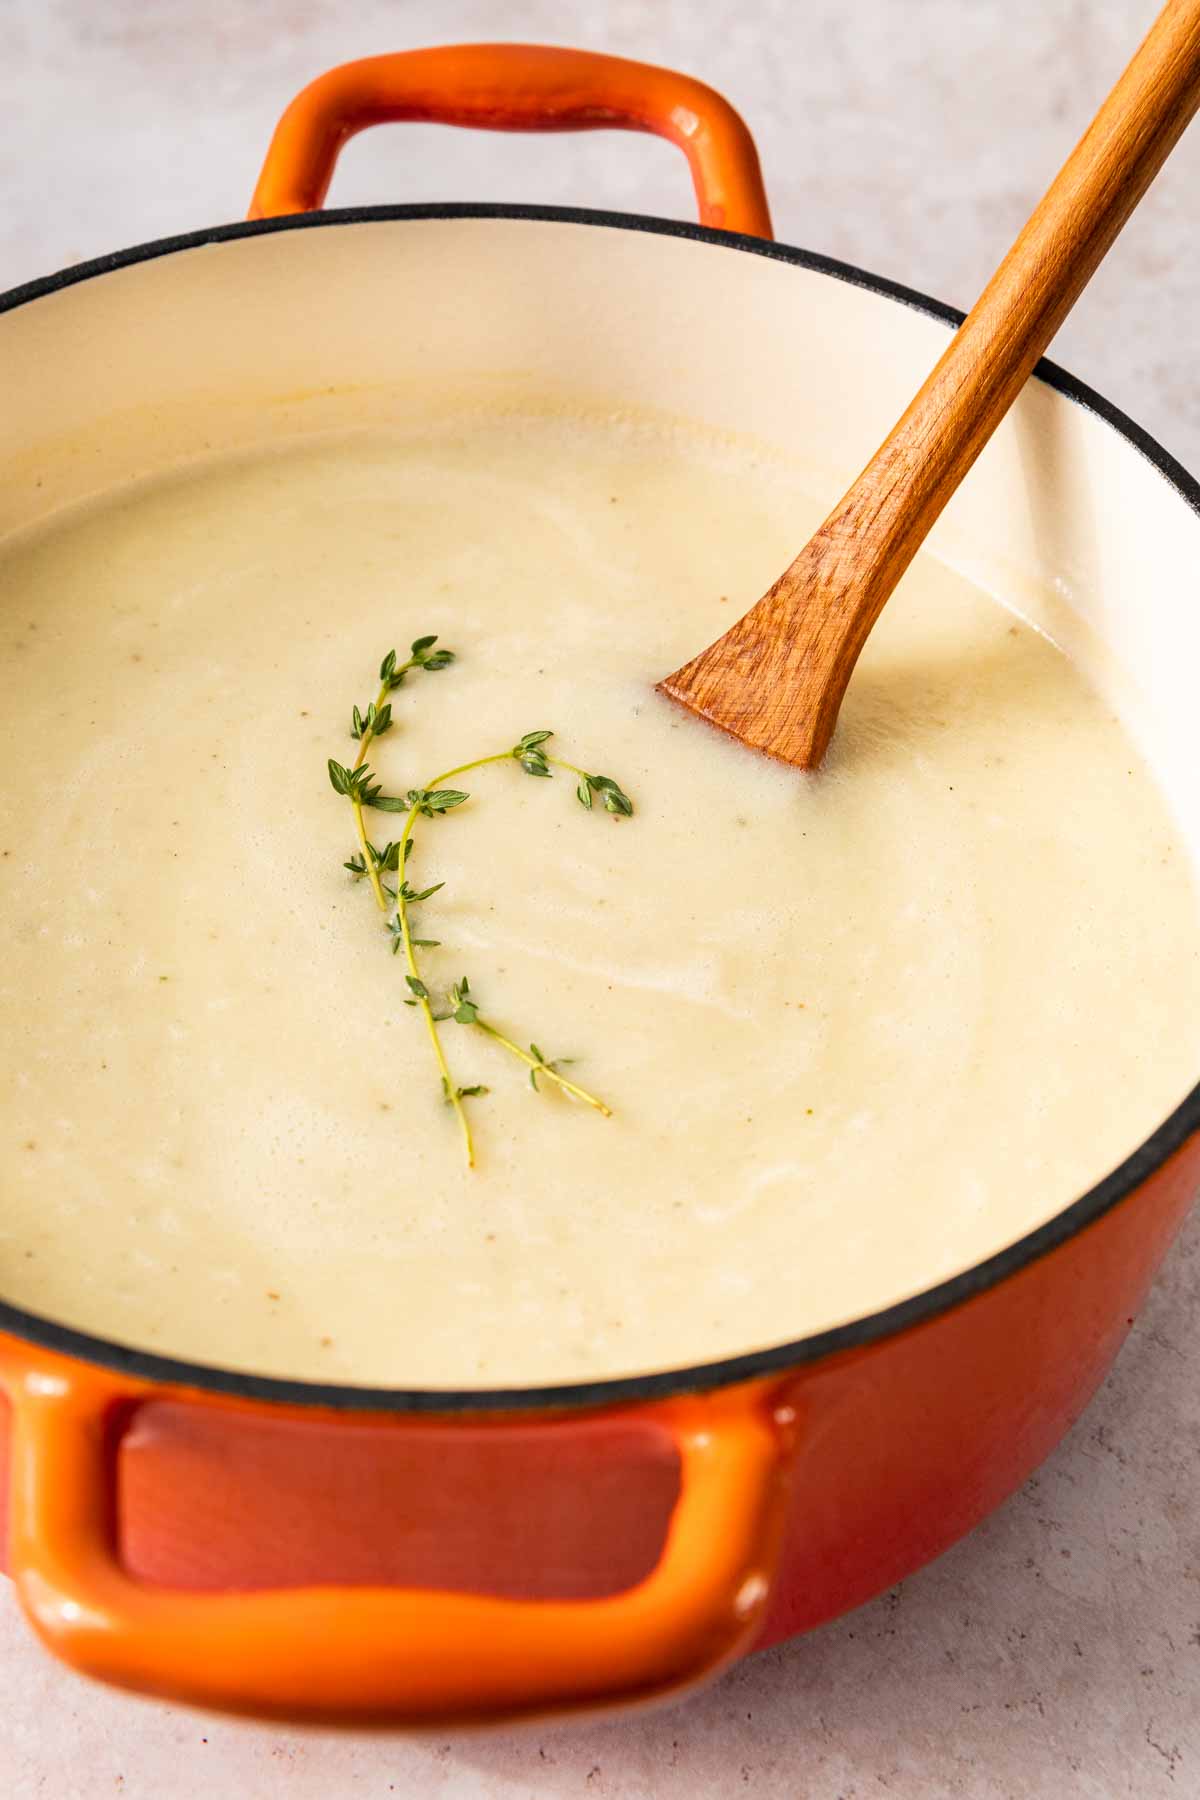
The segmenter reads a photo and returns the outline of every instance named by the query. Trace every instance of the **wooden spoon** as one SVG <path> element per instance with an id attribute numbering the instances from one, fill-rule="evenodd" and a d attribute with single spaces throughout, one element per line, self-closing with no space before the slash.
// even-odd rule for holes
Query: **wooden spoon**
<path id="1" fill-rule="evenodd" d="M 883 605 L 1200 104 L 1200 0 L 1168 0 L 1148 36 L 902 418 L 805 548 L 760 601 L 713 644 L 659 684 L 659 690 L 749 746 L 801 768 L 816 768 L 826 751 L 852 670 Z"/>

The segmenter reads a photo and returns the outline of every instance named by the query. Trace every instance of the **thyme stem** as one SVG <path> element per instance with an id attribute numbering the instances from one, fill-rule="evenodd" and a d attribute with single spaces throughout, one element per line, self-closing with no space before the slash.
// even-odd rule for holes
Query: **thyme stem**
<path id="1" fill-rule="evenodd" d="M 612 1109 L 597 1097 L 564 1076 L 550 1063 L 533 1055 L 481 1017 L 477 1015 L 472 1022 L 474 1026 L 495 1040 L 539 1075 L 545 1076 L 564 1090 L 592 1107 L 606 1117 L 612 1117 Z"/>
<path id="2" fill-rule="evenodd" d="M 548 753 L 543 753 L 548 763 L 568 771 L 583 780 L 587 781 L 587 773 L 581 768 L 566 760 Z"/>
<path id="3" fill-rule="evenodd" d="M 436 1019 L 421 977 L 413 943 L 408 899 L 405 890 L 404 871 L 412 829 L 420 810 L 420 802 L 412 805 L 406 817 L 400 840 L 397 900 L 397 913 L 401 929 L 407 973 L 419 985 L 414 991 L 418 1005 L 423 1015 L 442 1079 L 445 1095 L 455 1112 L 462 1133 L 468 1168 L 475 1167 L 474 1145 L 469 1121 L 447 1061 Z M 426 791 L 435 790 L 452 778 L 493 762 L 507 760 L 506 753 L 481 758 L 450 769 L 426 784 Z"/>

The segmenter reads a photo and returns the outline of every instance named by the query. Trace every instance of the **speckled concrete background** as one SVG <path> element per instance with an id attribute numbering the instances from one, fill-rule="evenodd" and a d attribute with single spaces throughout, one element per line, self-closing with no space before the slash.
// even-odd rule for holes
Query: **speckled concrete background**
<path id="1" fill-rule="evenodd" d="M 294 1733 L 217 1721 L 105 1693 L 59 1671 L 28 1641 L 8 1591 L 0 1590 L 0 1792 L 8 1796 L 334 1800 L 353 1795 L 689 1800 L 747 1792 L 766 1800 L 941 1800 L 1109 1800 L 1200 1795 L 1200 1215 L 1173 1257 L 1109 1384 L 1068 1442 L 1018 1498 L 936 1565 L 857 1614 L 803 1642 L 758 1657 L 688 1704 L 631 1721 L 499 1736 L 409 1740 Z M 495 38 L 572 42 L 678 65 L 724 88 L 757 131 L 780 238 L 848 259 L 962 305 L 969 302 L 1148 23 L 1153 0 L 620 0 L 362 0 L 343 8 L 300 0 L 0 0 L 0 288 L 115 246 L 240 215 L 275 117 L 297 87 L 328 64 L 356 55 L 441 41 Z M 1200 466 L 1200 134 L 1194 127 L 1057 343 L 1055 356 L 1131 412 L 1192 469 Z M 489 140 L 421 126 L 359 138 L 342 159 L 337 199 L 535 199 L 686 215 L 692 204 L 683 160 L 655 139 L 612 137 Z"/>

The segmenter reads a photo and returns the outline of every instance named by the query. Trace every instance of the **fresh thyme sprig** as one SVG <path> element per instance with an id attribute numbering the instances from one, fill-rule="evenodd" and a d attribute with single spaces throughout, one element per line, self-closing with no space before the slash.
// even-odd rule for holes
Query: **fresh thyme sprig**
<path id="1" fill-rule="evenodd" d="M 418 817 L 434 819 L 458 808 L 470 798 L 468 792 L 442 785 L 477 769 L 514 760 L 527 775 L 549 779 L 555 766 L 578 777 L 577 800 L 590 811 L 596 794 L 614 818 L 631 817 L 634 804 L 611 777 L 591 774 L 543 749 L 553 733 L 547 729 L 528 732 L 509 750 L 492 753 L 455 766 L 401 797 L 384 794 L 365 760 L 370 743 L 392 727 L 392 708 L 385 698 L 414 666 L 435 673 L 455 660 L 452 651 L 433 651 L 436 637 L 414 640 L 409 661 L 398 667 L 394 651 L 382 660 L 380 693 L 363 714 L 357 706 L 352 711 L 351 733 L 361 746 L 351 768 L 329 759 L 328 774 L 335 791 L 352 802 L 360 848 L 343 866 L 355 880 L 368 879 L 392 941 L 392 951 L 405 957 L 406 1004 L 421 1010 L 439 1071 L 443 1095 L 457 1116 L 469 1168 L 474 1166 L 474 1143 L 463 1101 L 489 1092 L 483 1085 L 460 1086 L 452 1076 L 438 1027 L 449 1020 L 479 1030 L 527 1066 L 531 1085 L 537 1093 L 539 1075 L 607 1117 L 612 1111 L 604 1102 L 561 1073 L 562 1058 L 551 1060 L 532 1041 L 528 1051 L 482 1016 L 466 976 L 451 987 L 448 1007 L 436 1012 L 434 998 L 422 974 L 416 950 L 439 947 L 439 940 L 415 936 L 410 909 L 424 902 L 443 887 L 442 881 L 417 891 L 405 874 L 413 848 L 412 830 Z M 378 849 L 366 835 L 364 808 L 406 814 L 400 838 Z M 394 888 L 383 879 L 390 872 L 397 876 Z"/>

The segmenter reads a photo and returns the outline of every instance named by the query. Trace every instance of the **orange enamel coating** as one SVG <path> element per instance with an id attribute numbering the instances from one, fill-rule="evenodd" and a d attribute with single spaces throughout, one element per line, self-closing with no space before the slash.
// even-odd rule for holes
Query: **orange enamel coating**
<path id="1" fill-rule="evenodd" d="M 520 44 L 480 44 L 417 50 L 368 58 L 341 65 L 315 80 L 292 101 L 275 129 L 248 216 L 262 218 L 320 209 L 343 143 L 360 130 L 386 121 L 428 121 L 505 131 L 565 131 L 616 128 L 654 133 L 675 142 L 688 157 L 703 224 L 766 238 L 773 234 L 755 143 L 742 118 L 718 92 L 691 77 L 648 64 L 580 50 Z"/>
<path id="2" fill-rule="evenodd" d="M 774 1409 L 762 1383 L 630 1411 L 672 1431 L 680 1459 L 680 1494 L 656 1569 L 629 1591 L 597 1600 L 529 1601 L 431 1591 L 330 1587 L 206 1594 L 151 1587 L 128 1576 L 116 1555 L 111 1446 L 119 1422 L 141 1401 L 166 1391 L 7 1340 L 0 1343 L 0 1363 L 12 1408 L 10 1565 L 24 1608 L 49 1649 L 80 1671 L 141 1692 L 257 1714 L 414 1724 L 508 1717 L 560 1707 L 610 1704 L 661 1695 L 704 1677 L 747 1648 L 761 1631 L 782 1533 L 790 1413 Z M 245 1406 L 191 1392 L 195 1405 Z M 388 1429 L 404 1430 L 404 1420 L 388 1416 Z"/>

